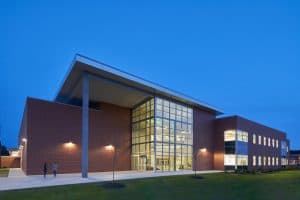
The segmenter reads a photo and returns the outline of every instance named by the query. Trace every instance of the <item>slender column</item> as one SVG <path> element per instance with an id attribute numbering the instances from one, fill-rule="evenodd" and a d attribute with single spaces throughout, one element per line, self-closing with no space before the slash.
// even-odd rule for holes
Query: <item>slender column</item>
<path id="1" fill-rule="evenodd" d="M 238 131 L 236 128 L 235 133 L 235 170 L 239 169 L 238 168 L 238 164 L 237 161 L 238 163 L 237 152 L 238 152 L 237 149 L 238 145 L 237 147 L 237 136 L 238 138 L 237 133 L 238 135 Z"/>
<path id="2" fill-rule="evenodd" d="M 157 127 L 156 120 L 156 108 L 157 104 L 156 106 L 157 101 L 156 99 L 158 98 L 154 97 L 154 172 L 156 172 L 157 165 L 156 156 L 156 125 Z"/>
<path id="3" fill-rule="evenodd" d="M 88 129 L 89 121 L 89 78 L 87 74 L 83 74 L 82 81 L 82 160 L 82 178 L 87 178 L 88 176 L 88 137 L 89 131 Z"/>

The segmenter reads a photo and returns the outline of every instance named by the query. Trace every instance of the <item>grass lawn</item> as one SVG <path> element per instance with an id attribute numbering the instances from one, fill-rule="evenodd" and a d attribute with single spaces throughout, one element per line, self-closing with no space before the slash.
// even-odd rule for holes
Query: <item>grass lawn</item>
<path id="1" fill-rule="evenodd" d="M 226 199 L 230 200 L 237 199 L 255 199 L 286 200 L 290 199 L 295 200 L 300 199 L 300 170 L 296 171 L 285 171 L 267 174 L 253 175 L 247 175 L 227 174 L 223 173 L 202 175 L 203 179 L 192 179 L 191 175 L 163 177 L 122 181 L 127 186 L 124 188 L 111 190 L 103 189 L 103 183 L 81 184 L 75 185 L 51 187 L 45 188 L 0 192 L 0 199 L 6 200 L 15 199 L 40 199 L 44 200 L 51 199 L 55 200 L 66 199 L 87 199 L 91 200 L 96 199 L 117 199 L 115 200 L 124 199 L 132 200 L 139 199 L 164 199 L 180 200 L 184 199 L 188 200 L 193 199 L 212 199 L 221 200 Z"/>
<path id="2" fill-rule="evenodd" d="M 9 170 L 8 168 L 0 168 L 0 177 L 7 177 L 8 176 Z"/>

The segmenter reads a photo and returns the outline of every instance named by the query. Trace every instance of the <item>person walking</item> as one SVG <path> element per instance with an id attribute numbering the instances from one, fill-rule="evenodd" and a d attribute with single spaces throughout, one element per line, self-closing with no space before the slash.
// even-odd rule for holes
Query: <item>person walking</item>
<path id="1" fill-rule="evenodd" d="M 45 161 L 43 167 L 43 172 L 44 178 L 46 178 L 47 170 L 47 163 Z"/>
<path id="2" fill-rule="evenodd" d="M 57 171 L 57 164 L 55 161 L 52 165 L 53 176 L 56 177 Z"/>

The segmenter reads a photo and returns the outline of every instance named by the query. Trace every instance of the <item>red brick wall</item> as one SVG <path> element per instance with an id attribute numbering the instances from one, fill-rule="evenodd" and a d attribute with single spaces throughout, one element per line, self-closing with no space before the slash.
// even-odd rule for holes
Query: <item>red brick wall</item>
<path id="1" fill-rule="evenodd" d="M 201 110 L 197 108 L 194 108 L 193 118 L 193 138 L 194 152 L 199 152 L 194 154 L 193 158 L 194 156 L 193 168 L 197 170 L 210 170 L 214 169 L 213 163 L 214 151 L 214 125 L 215 115 Z M 204 148 L 208 151 L 204 152 L 200 152 L 199 150 L 203 148 Z M 196 158 L 197 155 L 197 160 Z"/>
<path id="2" fill-rule="evenodd" d="M 29 98 L 27 102 L 27 110 L 28 114 L 26 154 L 27 166 L 24 170 L 26 174 L 41 174 L 44 161 L 48 162 L 48 170 L 51 171 L 51 165 L 54 161 L 58 163 L 58 173 L 68 173 L 81 172 L 81 129 L 82 125 L 81 116 L 82 112 L 80 107 L 73 106 Z M 104 149 L 104 145 L 114 144 L 118 150 L 116 170 L 130 170 L 130 150 L 131 138 L 130 109 L 120 107 L 108 104 L 102 103 L 100 111 L 90 110 L 89 117 L 89 172 L 102 171 L 112 171 L 112 153 Z M 69 141 L 73 142 L 74 146 L 68 148 L 66 145 Z"/>
<path id="3" fill-rule="evenodd" d="M 237 116 L 227 117 L 216 120 L 215 125 L 215 156 L 214 163 L 216 169 L 224 169 L 224 156 L 221 155 L 224 154 L 224 130 L 236 129 L 248 132 L 248 169 L 259 168 L 264 169 L 279 168 L 281 164 L 281 145 L 280 141 L 284 140 L 288 142 L 287 138 L 285 133 L 251 121 Z M 262 165 L 263 163 L 263 156 L 269 157 L 279 157 L 279 166 L 258 166 L 258 156 L 262 156 Z M 263 145 L 263 141 L 263 137 L 267 137 L 274 138 L 279 140 L 279 147 L 275 148 Z M 254 167 L 252 166 L 253 162 L 253 155 L 257 156 L 256 157 L 256 166 Z M 262 144 L 258 146 L 258 136 L 259 134 L 262 138 L 261 140 Z M 253 144 L 253 134 L 256 134 L 256 144 Z"/>
<path id="4" fill-rule="evenodd" d="M 1 156 L 0 159 L 1 160 L 0 163 L 0 168 L 20 168 L 20 157 L 6 156 Z"/>

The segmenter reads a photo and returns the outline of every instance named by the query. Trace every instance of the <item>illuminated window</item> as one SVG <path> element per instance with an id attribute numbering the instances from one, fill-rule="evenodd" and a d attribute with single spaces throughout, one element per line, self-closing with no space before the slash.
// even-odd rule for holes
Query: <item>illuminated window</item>
<path id="1" fill-rule="evenodd" d="M 252 163 L 253 166 L 256 166 L 256 156 L 253 156 L 252 159 L 253 162 Z"/>
<path id="2" fill-rule="evenodd" d="M 263 160 L 263 165 L 266 166 L 266 157 L 264 155 Z"/>
<path id="3" fill-rule="evenodd" d="M 256 136 L 257 135 L 253 134 L 253 144 L 256 144 Z"/>
<path id="4" fill-rule="evenodd" d="M 235 166 L 236 160 L 235 154 L 225 154 L 224 157 L 224 165 L 227 166 Z"/>
<path id="5" fill-rule="evenodd" d="M 259 134 L 258 139 L 258 144 L 261 145 L 261 136 Z"/>
<path id="6" fill-rule="evenodd" d="M 277 156 L 276 159 L 276 166 L 280 165 L 278 164 L 278 160 L 279 160 Z"/>
<path id="7" fill-rule="evenodd" d="M 246 155 L 237 155 L 237 165 L 240 166 L 247 166 L 248 164 L 248 156 Z"/>
<path id="8" fill-rule="evenodd" d="M 271 140 L 272 139 L 268 138 L 268 144 L 269 148 L 271 145 Z"/>
<path id="9" fill-rule="evenodd" d="M 264 137 L 264 146 L 266 146 L 266 137 Z"/>
<path id="10" fill-rule="evenodd" d="M 276 148 L 280 147 L 279 146 L 279 142 L 280 141 L 276 140 Z"/>
<path id="11" fill-rule="evenodd" d="M 233 130 L 227 130 L 225 131 L 224 132 L 224 141 L 235 141 L 235 132 L 237 131 Z"/>
<path id="12" fill-rule="evenodd" d="M 248 132 L 243 131 L 239 130 L 237 130 L 237 140 L 240 141 L 244 142 L 248 142 Z"/>
<path id="13" fill-rule="evenodd" d="M 272 139 L 272 145 L 273 149 L 275 146 L 275 141 L 276 140 Z"/>
<path id="14" fill-rule="evenodd" d="M 229 154 L 225 154 L 224 157 L 224 165 L 227 166 L 236 166 L 234 165 L 241 166 L 247 166 L 248 164 L 248 156 L 246 155 L 241 155 Z M 237 164 L 236 162 L 237 160 Z"/>
<path id="15" fill-rule="evenodd" d="M 272 165 L 271 164 L 271 159 L 272 158 L 268 157 L 268 166 Z"/>
<path id="16" fill-rule="evenodd" d="M 281 165 L 287 165 L 287 159 L 285 158 L 281 158 Z"/>
<path id="17" fill-rule="evenodd" d="M 260 156 L 258 156 L 258 165 L 261 166 L 262 162 L 261 161 L 262 157 Z"/>
<path id="18" fill-rule="evenodd" d="M 276 165 L 275 164 L 275 159 L 276 158 L 272 157 L 272 166 Z"/>

